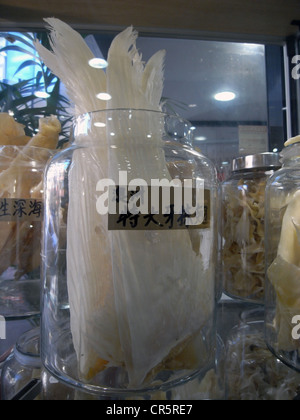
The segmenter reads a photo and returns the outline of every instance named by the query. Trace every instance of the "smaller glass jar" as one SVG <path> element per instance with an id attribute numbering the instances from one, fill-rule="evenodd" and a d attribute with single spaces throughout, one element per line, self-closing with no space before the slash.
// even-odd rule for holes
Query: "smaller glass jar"
<path id="1" fill-rule="evenodd" d="M 32 316 L 40 313 L 40 263 L 41 241 L 43 210 L 43 176 L 46 163 L 54 153 L 48 149 L 29 146 L 0 146 L 0 315 L 6 318 L 20 318 Z"/>
<path id="2" fill-rule="evenodd" d="M 265 256 L 264 245 L 264 213 L 265 188 L 268 178 L 280 167 L 279 154 L 275 153 L 264 153 L 255 155 L 244 156 L 233 160 L 232 169 L 232 174 L 229 179 L 222 184 L 222 241 L 221 252 L 223 287 L 226 294 L 231 297 L 238 298 L 257 303 L 263 303 L 264 299 Z"/>
<path id="3" fill-rule="evenodd" d="M 265 342 L 264 329 L 264 306 L 259 306 L 254 309 L 245 311 L 240 314 L 240 323 L 233 328 L 228 336 L 226 344 L 225 379 L 225 396 L 227 400 L 291 400 L 298 399 L 300 391 L 300 375 L 296 372 L 290 369 L 270 352 Z"/>
<path id="4" fill-rule="evenodd" d="M 283 167 L 269 179 L 266 190 L 266 323 L 266 340 L 271 351 L 281 360 L 291 367 L 300 371 L 300 135 L 298 142 L 285 147 L 282 153 Z"/>
<path id="5" fill-rule="evenodd" d="M 23 334 L 18 340 L 13 351 L 6 361 L 3 367 L 1 377 L 1 400 L 11 400 L 27 385 L 33 380 L 39 380 L 41 373 L 40 344 L 40 329 L 39 327 Z"/>

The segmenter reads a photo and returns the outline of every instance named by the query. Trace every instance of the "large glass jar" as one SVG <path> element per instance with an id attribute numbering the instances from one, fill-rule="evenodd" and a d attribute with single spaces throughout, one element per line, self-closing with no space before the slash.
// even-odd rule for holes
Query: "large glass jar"
<path id="1" fill-rule="evenodd" d="M 265 189 L 268 178 L 280 167 L 279 155 L 275 153 L 264 153 L 246 156 L 235 159 L 232 166 L 233 172 L 229 179 L 222 184 L 222 244 L 221 249 L 222 273 L 224 292 L 231 297 L 238 298 L 258 303 L 264 303 L 265 279 L 265 254 L 264 245 L 265 235 L 264 231 L 265 203 Z"/>
<path id="2" fill-rule="evenodd" d="M 43 208 L 43 179 L 46 163 L 53 154 L 48 149 L 26 146 L 21 147 L 15 146 L 0 146 L 0 153 L 0 315 L 6 318 L 14 318 L 34 315 L 40 313 L 40 261 Z"/>
<path id="3" fill-rule="evenodd" d="M 269 180 L 266 191 L 266 275 L 267 279 L 266 298 L 266 337 L 269 348 L 275 353 L 277 357 L 290 366 L 300 371 L 300 263 L 300 143 L 296 143 L 284 148 L 282 152 L 283 166 Z"/>
<path id="4" fill-rule="evenodd" d="M 215 303 L 214 284 L 217 255 L 216 205 L 217 185 L 216 172 L 212 163 L 192 148 L 190 124 L 177 117 L 154 111 L 122 109 L 101 111 L 79 116 L 74 123 L 74 145 L 53 158 L 47 169 L 45 187 L 45 226 L 43 244 L 43 275 L 44 283 L 42 317 L 42 361 L 50 374 L 74 386 L 94 393 L 141 391 L 163 387 L 206 371 L 213 362 L 215 349 L 215 334 L 214 323 Z M 159 180 L 164 187 L 156 188 Z"/>

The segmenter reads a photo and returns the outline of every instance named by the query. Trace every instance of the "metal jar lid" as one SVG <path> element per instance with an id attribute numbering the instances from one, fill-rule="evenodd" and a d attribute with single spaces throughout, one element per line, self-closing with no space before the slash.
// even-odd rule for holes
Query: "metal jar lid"
<path id="1" fill-rule="evenodd" d="M 233 172 L 245 170 L 258 169 L 264 169 L 268 168 L 273 169 L 279 169 L 281 166 L 279 153 L 266 152 L 266 153 L 245 156 L 234 159 L 232 163 L 232 170 Z"/>

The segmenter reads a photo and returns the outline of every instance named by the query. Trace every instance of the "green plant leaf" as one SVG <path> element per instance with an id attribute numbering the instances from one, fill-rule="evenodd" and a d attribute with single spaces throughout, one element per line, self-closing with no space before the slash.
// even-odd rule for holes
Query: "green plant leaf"
<path id="1" fill-rule="evenodd" d="M 15 33 L 11 34 L 0 32 L 0 37 L 2 37 L 6 39 L 12 44 L 17 41 L 27 46 L 34 51 L 35 51 L 34 44 L 33 46 L 33 41 L 35 40 L 34 36 L 29 33 L 25 33 L 21 34 L 24 36 L 20 36 Z M 10 40 L 13 39 L 13 42 Z"/>
<path id="2" fill-rule="evenodd" d="M 36 56 L 36 54 L 35 53 L 18 46 L 10 45 L 12 46 L 6 46 L 0 49 L 0 52 L 13 51 L 22 53 L 30 56 L 35 58 Z"/>
<path id="3" fill-rule="evenodd" d="M 27 80 L 21 80 L 17 83 L 11 84 L 0 81 L 0 112 L 5 112 L 12 111 L 16 120 L 25 126 L 26 135 L 33 136 L 38 128 L 40 117 L 55 115 L 60 119 L 62 129 L 59 143 L 59 147 L 69 140 L 70 126 L 72 119 L 68 112 L 70 104 L 68 99 L 60 93 L 61 81 L 39 60 L 32 42 L 36 39 L 49 48 L 49 40 L 46 33 L 36 34 L 25 33 L 23 37 L 16 34 L 11 34 L 12 39 L 19 42 L 22 45 L 8 45 L 0 50 L 1 51 L 12 51 L 27 55 L 32 58 L 26 58 L 20 65 L 14 74 L 16 74 L 27 67 L 33 66 L 38 66 L 38 70 L 35 77 Z M 35 97 L 34 92 L 38 90 L 44 90 L 50 93 L 50 97 L 46 100 Z M 7 38 L 10 34 L 1 32 L 0 36 Z"/>
<path id="4" fill-rule="evenodd" d="M 22 70 L 27 67 L 33 66 L 37 66 L 41 65 L 37 62 L 33 60 L 27 60 L 23 62 L 18 68 L 14 74 L 14 76 Z"/>

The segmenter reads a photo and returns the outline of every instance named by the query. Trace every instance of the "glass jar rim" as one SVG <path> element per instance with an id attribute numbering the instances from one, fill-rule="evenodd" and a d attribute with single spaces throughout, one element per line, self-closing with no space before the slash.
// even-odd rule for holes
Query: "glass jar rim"
<path id="1" fill-rule="evenodd" d="M 138 108 L 113 108 L 111 109 L 102 109 L 84 113 L 74 116 L 73 123 L 72 138 L 72 142 L 83 145 L 91 143 L 86 136 L 95 127 L 101 129 L 105 129 L 112 126 L 114 129 L 111 134 L 113 143 L 117 137 L 116 133 L 121 134 L 121 128 L 124 135 L 124 128 L 128 128 L 128 135 L 136 132 L 147 134 L 147 143 L 142 142 L 138 144 L 154 144 L 153 139 L 159 137 L 153 136 L 153 132 L 163 132 L 175 141 L 192 147 L 193 141 L 193 126 L 191 122 L 183 118 L 179 115 L 157 110 Z M 117 123 L 118 124 L 114 124 L 114 116 Z M 151 127 L 149 133 L 145 132 Z"/>
<path id="2" fill-rule="evenodd" d="M 34 368 L 38 369 L 42 367 L 42 363 L 41 359 L 39 355 L 29 354 L 25 354 L 20 351 L 19 351 L 17 347 L 14 348 L 14 353 L 13 353 L 16 359 L 21 365 L 26 366 L 29 368 Z"/>
<path id="3" fill-rule="evenodd" d="M 55 153 L 56 151 L 56 149 L 50 149 L 46 147 L 37 146 L 23 145 L 12 145 L 14 144 L 2 145 L 0 143 L 0 150 L 5 148 L 20 149 L 20 150 L 29 149 L 44 150 L 49 152 L 50 153 Z"/>
<path id="4" fill-rule="evenodd" d="M 59 151 L 55 149 L 51 149 L 44 147 L 34 146 L 22 145 L 24 146 L 12 145 L 0 145 L 0 166 L 3 164 L 7 165 L 8 164 L 10 165 L 16 159 L 20 156 L 22 160 L 18 161 L 18 166 L 40 166 L 45 164 L 44 160 L 54 158 L 52 157 Z"/>
<path id="5" fill-rule="evenodd" d="M 79 118 L 85 117 L 85 116 L 89 115 L 93 115 L 99 113 L 104 113 L 102 114 L 113 112 L 126 112 L 130 113 L 145 112 L 151 113 L 159 115 L 163 115 L 167 117 L 170 117 L 175 118 L 180 121 L 187 124 L 188 125 L 192 126 L 192 123 L 188 120 L 184 118 L 177 114 L 170 113 L 162 110 L 156 110 L 144 108 L 135 108 L 131 107 L 129 108 L 114 108 L 102 109 L 90 111 L 84 113 L 76 114 L 74 117 L 75 121 Z"/>

